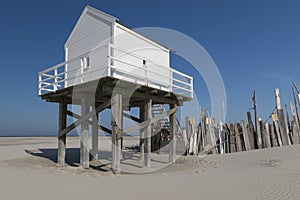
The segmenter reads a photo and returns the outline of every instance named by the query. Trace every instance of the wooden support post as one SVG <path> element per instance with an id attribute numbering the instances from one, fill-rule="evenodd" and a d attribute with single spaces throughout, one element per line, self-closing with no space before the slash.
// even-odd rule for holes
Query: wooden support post
<path id="1" fill-rule="evenodd" d="M 256 92 L 255 90 L 253 96 L 254 108 L 255 118 L 256 132 L 256 136 L 257 148 L 260 149 L 262 148 L 262 138 L 260 126 L 259 119 L 257 113 L 257 109 L 256 96 Z"/>
<path id="2" fill-rule="evenodd" d="M 152 131 L 151 124 L 148 125 L 148 126 L 144 128 L 145 132 L 143 133 L 145 134 L 144 141 L 144 167 L 146 167 L 150 168 L 151 164 L 150 165 L 151 157 L 151 139 Z M 152 100 L 149 100 L 145 103 L 144 107 L 145 113 L 145 117 L 144 115 L 145 120 L 151 120 L 152 116 Z"/>
<path id="3" fill-rule="evenodd" d="M 290 106 L 293 118 L 293 144 L 300 144 L 300 134 L 299 121 L 298 117 L 296 113 L 296 111 L 292 102 L 290 102 Z"/>
<path id="4" fill-rule="evenodd" d="M 264 124 L 265 128 L 265 135 L 264 139 L 265 137 L 265 142 L 266 146 L 264 147 L 269 148 L 271 147 L 270 132 L 269 127 L 269 123 L 267 122 Z"/>
<path id="5" fill-rule="evenodd" d="M 122 95 L 120 94 L 113 94 L 111 101 L 111 114 L 112 134 L 112 171 L 114 174 L 118 174 L 120 173 L 120 169 L 121 149 L 121 144 L 120 140 L 117 139 L 117 133 L 118 135 L 120 129 L 122 129 L 122 124 L 123 118 L 122 113 L 123 115 L 122 104 Z"/>
<path id="6" fill-rule="evenodd" d="M 62 166 L 65 164 L 66 144 L 66 135 L 59 137 L 58 138 L 58 163 L 61 167 Z M 64 100 L 59 103 L 59 132 L 66 128 L 67 118 L 67 104 Z"/>
<path id="7" fill-rule="evenodd" d="M 89 168 L 89 128 L 88 121 L 90 119 L 83 121 L 81 125 L 80 144 L 80 164 L 85 168 Z M 89 113 L 90 109 L 89 102 L 87 99 L 83 98 L 82 97 L 81 104 L 81 115 L 83 116 Z"/>
<path id="8" fill-rule="evenodd" d="M 266 140 L 265 135 L 266 137 L 266 132 L 265 128 L 264 123 L 261 119 L 259 122 L 259 124 L 261 129 L 262 141 L 262 148 L 266 148 L 267 144 L 266 146 Z"/>
<path id="9" fill-rule="evenodd" d="M 279 146 L 283 146 L 282 140 L 279 128 L 278 121 L 273 121 L 275 129 L 277 139 L 278 145 Z"/>
<path id="10" fill-rule="evenodd" d="M 143 160 L 144 160 L 144 151 L 145 147 L 144 144 L 145 132 L 145 128 L 142 128 L 139 130 L 140 134 L 140 139 L 139 143 L 140 153 L 140 159 Z M 143 105 L 139 107 L 140 111 L 140 115 L 139 117 L 141 121 L 142 122 L 146 120 L 145 117 L 145 106 Z"/>
<path id="11" fill-rule="evenodd" d="M 229 128 L 230 130 L 230 152 L 232 153 L 236 152 L 236 144 L 235 133 L 234 124 L 230 124 Z"/>
<path id="12" fill-rule="evenodd" d="M 247 112 L 248 123 L 248 127 L 249 131 L 248 134 L 249 140 L 251 147 L 251 149 L 255 149 L 256 147 L 257 142 L 256 144 L 255 130 L 251 115 L 251 113 L 249 112 Z"/>
<path id="13" fill-rule="evenodd" d="M 174 162 L 176 158 L 176 112 L 174 112 L 174 113 L 170 115 L 170 143 L 169 158 L 169 162 Z M 175 104 L 170 104 L 170 109 L 177 108 L 177 105 Z"/>
<path id="14" fill-rule="evenodd" d="M 236 151 L 238 152 L 242 151 L 242 145 L 240 135 L 239 130 L 237 126 L 237 124 L 234 124 L 235 139 L 236 141 Z"/>
<path id="15" fill-rule="evenodd" d="M 224 145 L 225 140 L 223 128 L 223 124 L 224 123 L 220 122 L 218 131 L 219 131 L 220 146 L 220 154 L 224 154 L 225 150 L 225 143 Z"/>
<path id="16" fill-rule="evenodd" d="M 241 123 L 243 134 L 243 135 L 245 146 L 246 151 L 250 151 L 252 148 L 250 144 L 249 136 L 248 133 L 246 125 L 246 123 L 243 119 L 241 122 Z"/>
<path id="17" fill-rule="evenodd" d="M 99 117 L 99 113 L 94 112 L 96 113 L 92 116 L 92 151 L 91 155 L 92 153 L 92 158 L 93 160 L 97 160 L 99 159 L 98 154 L 99 154 L 98 145 L 99 136 L 98 127 L 99 127 L 98 123 Z M 92 104 L 92 109 L 96 109 L 95 108 Z"/>
<path id="18" fill-rule="evenodd" d="M 278 145 L 278 141 L 277 141 L 274 129 L 274 125 L 272 124 L 270 124 L 269 127 L 271 139 L 271 146 L 273 147 L 277 147 Z"/>
<path id="19" fill-rule="evenodd" d="M 280 96 L 280 92 L 278 88 L 276 88 L 275 91 L 276 106 L 277 110 L 278 119 L 278 123 L 283 145 L 287 145 L 289 144 L 288 140 L 288 136 L 287 129 L 285 121 L 284 112 L 282 108 L 281 107 Z"/>

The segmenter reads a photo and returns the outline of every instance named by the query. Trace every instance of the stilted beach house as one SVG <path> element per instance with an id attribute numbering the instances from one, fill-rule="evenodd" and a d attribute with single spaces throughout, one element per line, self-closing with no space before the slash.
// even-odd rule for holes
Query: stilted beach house
<path id="1" fill-rule="evenodd" d="M 120 23 L 117 18 L 102 12 L 94 8 L 87 6 L 84 10 L 65 44 L 65 61 L 39 73 L 38 92 L 39 96 L 48 102 L 54 102 L 59 104 L 58 158 L 58 163 L 64 166 L 66 149 L 66 135 L 77 126 L 81 126 L 80 141 L 80 164 L 85 168 L 89 168 L 89 158 L 91 153 L 93 159 L 98 159 L 98 129 L 101 129 L 112 135 L 112 163 L 111 168 L 114 173 L 120 173 L 120 157 L 121 147 L 120 142 L 125 134 L 139 130 L 141 138 L 140 149 L 145 167 L 150 167 L 151 149 L 151 124 L 166 117 L 169 117 L 171 142 L 169 154 L 170 162 L 174 161 L 176 140 L 174 139 L 175 135 L 176 117 L 177 106 L 181 106 L 186 101 L 190 101 L 193 97 L 193 78 L 170 67 L 170 49 L 134 31 Z M 124 131 L 123 124 L 124 110 L 129 110 L 134 107 L 140 107 L 140 118 L 126 116 L 138 122 L 138 124 Z M 104 127 L 98 117 L 99 113 L 106 109 L 111 109 L 111 127 Z M 170 109 L 154 117 L 151 112 L 154 105 L 169 104 Z M 81 116 L 68 110 L 68 105 L 81 105 Z M 89 148 L 89 128 L 91 124 L 92 146 Z M 68 115 L 74 118 L 75 122 L 68 124 L 67 119 Z"/>

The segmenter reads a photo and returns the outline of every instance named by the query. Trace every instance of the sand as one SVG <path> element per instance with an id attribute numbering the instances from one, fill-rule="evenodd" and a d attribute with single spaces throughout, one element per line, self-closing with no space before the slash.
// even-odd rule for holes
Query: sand
<path id="1" fill-rule="evenodd" d="M 79 142 L 77 137 L 68 137 L 67 163 L 65 167 L 56 166 L 56 150 L 57 142 L 56 138 L 48 138 L 0 138 L 0 199 L 16 199 L 29 200 L 41 199 L 45 200 L 76 199 L 102 199 L 106 200 L 113 199 L 180 199 L 184 200 L 203 199 L 226 199 L 230 200 L 237 199 L 250 200 L 254 199 L 275 200 L 279 199 L 296 200 L 300 199 L 300 145 L 236 153 L 225 155 L 213 155 L 202 157 L 189 156 L 185 157 L 179 156 L 175 163 L 171 165 L 166 164 L 167 155 L 164 151 L 152 154 L 152 170 L 142 168 L 142 163 L 137 152 L 132 147 L 138 143 L 137 138 L 127 138 L 124 142 L 126 150 L 123 156 L 121 167 L 124 171 L 121 175 L 115 176 L 109 171 L 110 155 L 110 143 L 109 139 L 100 138 L 100 161 L 92 162 L 91 169 L 84 169 L 79 166 L 78 150 Z"/>

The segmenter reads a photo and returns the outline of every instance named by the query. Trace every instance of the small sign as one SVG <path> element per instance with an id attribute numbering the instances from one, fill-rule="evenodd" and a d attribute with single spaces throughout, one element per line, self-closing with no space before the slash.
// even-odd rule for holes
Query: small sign
<path id="1" fill-rule="evenodd" d="M 278 121 L 278 117 L 276 113 L 273 113 L 272 116 L 272 120 L 274 121 Z"/>

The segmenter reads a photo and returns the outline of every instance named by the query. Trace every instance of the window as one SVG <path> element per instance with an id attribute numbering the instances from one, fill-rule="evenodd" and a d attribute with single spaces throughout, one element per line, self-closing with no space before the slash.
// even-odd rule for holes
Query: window
<path id="1" fill-rule="evenodd" d="M 84 69 L 89 69 L 90 67 L 90 60 L 89 56 L 84 56 L 86 57 L 82 57 L 81 60 L 81 67 Z"/>

